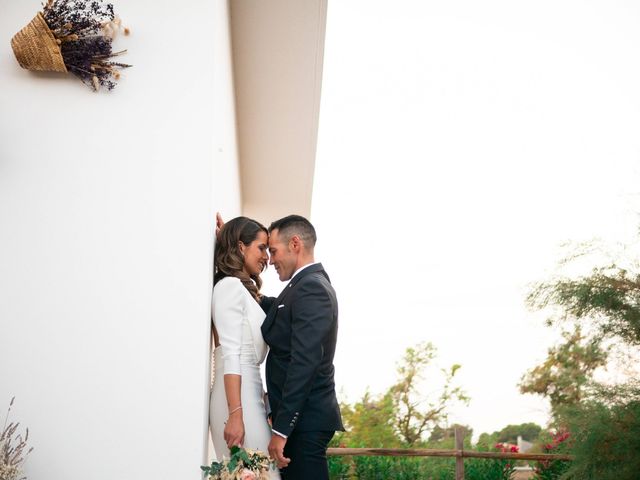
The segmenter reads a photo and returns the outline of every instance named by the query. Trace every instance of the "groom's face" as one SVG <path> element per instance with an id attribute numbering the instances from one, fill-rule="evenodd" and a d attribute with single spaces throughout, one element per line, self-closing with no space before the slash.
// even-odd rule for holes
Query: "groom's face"
<path id="1" fill-rule="evenodd" d="M 269 242 L 270 264 L 274 266 L 281 281 L 286 281 L 290 279 L 295 271 L 295 269 L 297 258 L 295 254 L 291 249 L 288 241 L 283 242 L 279 235 L 279 230 L 275 229 L 270 233 Z"/>

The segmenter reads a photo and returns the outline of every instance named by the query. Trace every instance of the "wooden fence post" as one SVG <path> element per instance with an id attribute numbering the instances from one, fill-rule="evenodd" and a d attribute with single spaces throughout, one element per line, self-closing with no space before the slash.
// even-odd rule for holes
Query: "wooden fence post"
<path id="1" fill-rule="evenodd" d="M 463 442 L 464 440 L 464 435 L 462 431 L 459 427 L 456 427 L 454 431 L 455 435 L 455 448 L 457 451 L 456 459 L 455 478 L 457 480 L 464 480 L 464 459 L 462 454 L 464 446 Z"/>

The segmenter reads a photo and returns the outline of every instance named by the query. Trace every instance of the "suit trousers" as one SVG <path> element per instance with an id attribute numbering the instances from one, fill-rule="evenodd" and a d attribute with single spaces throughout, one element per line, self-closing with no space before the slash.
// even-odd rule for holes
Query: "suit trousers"
<path id="1" fill-rule="evenodd" d="M 282 480 L 329 480 L 329 475 L 326 452 L 329 443 L 335 433 L 334 431 L 308 431 L 298 432 L 294 429 L 287 439 L 284 450 L 284 456 L 292 460 L 285 469 L 280 469 Z"/>

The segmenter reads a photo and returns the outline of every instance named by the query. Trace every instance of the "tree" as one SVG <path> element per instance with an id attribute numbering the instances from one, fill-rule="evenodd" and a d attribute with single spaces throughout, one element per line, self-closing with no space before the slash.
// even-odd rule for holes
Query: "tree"
<path id="1" fill-rule="evenodd" d="M 640 274 L 631 272 L 614 264 L 607 266 L 594 268 L 589 275 L 577 278 L 562 278 L 554 281 L 538 284 L 528 297 L 529 306 L 540 309 L 549 306 L 557 307 L 557 314 L 549 319 L 550 324 L 569 319 L 596 326 L 603 337 L 615 337 L 631 345 L 640 345 Z"/>
<path id="2" fill-rule="evenodd" d="M 348 443 L 350 447 L 390 448 L 399 447 L 401 442 L 395 431 L 395 415 L 393 403 L 389 394 L 375 397 L 367 391 L 359 402 L 352 404 L 341 404 L 341 411 L 348 433 L 336 435 L 336 444 Z"/>
<path id="3" fill-rule="evenodd" d="M 342 403 L 341 408 L 347 432 L 338 435 L 334 444 L 347 444 L 354 447 L 390 447 L 403 446 L 410 447 L 422 441 L 427 433 L 437 425 L 446 422 L 449 408 L 454 401 L 468 402 L 468 398 L 462 388 L 453 384 L 455 375 L 461 366 L 454 365 L 448 369 L 438 369 L 433 364 L 436 354 L 436 348 L 430 343 L 424 343 L 406 349 L 405 355 L 398 365 L 398 381 L 383 394 L 376 396 L 367 391 L 361 400 L 351 405 Z M 422 393 L 427 370 L 432 374 L 428 379 L 430 387 L 428 396 Z"/>
<path id="4" fill-rule="evenodd" d="M 497 432 L 492 433 L 482 432 L 478 438 L 477 447 L 482 450 L 488 450 L 492 448 L 497 442 L 498 444 L 497 437 Z"/>
<path id="5" fill-rule="evenodd" d="M 539 284 L 532 292 L 528 299 L 530 305 L 536 308 L 555 307 L 555 314 L 548 320 L 549 325 L 572 320 L 576 325 L 574 333 L 564 333 L 565 342 L 550 349 L 546 362 L 526 374 L 520 386 L 521 391 L 547 396 L 551 400 L 556 426 L 568 429 L 565 433 L 571 440 L 571 452 L 574 456 L 562 478 L 580 480 L 635 480 L 640 468 L 640 401 L 640 383 L 631 376 L 618 385 L 605 386 L 593 381 L 593 370 L 606 363 L 608 351 L 601 347 L 605 339 L 614 347 L 640 347 L 640 267 L 638 250 L 632 246 L 625 246 L 625 252 L 636 251 L 636 257 L 629 260 L 622 255 L 607 265 L 593 268 L 588 275 L 550 281 Z M 593 327 L 596 331 L 590 336 L 583 336 L 579 326 Z M 627 360 L 630 365 L 637 361 L 632 351 L 627 350 Z M 620 266 L 624 261 L 628 266 Z"/>
<path id="6" fill-rule="evenodd" d="M 428 440 L 430 442 L 441 442 L 446 440 L 455 439 L 455 432 L 458 428 L 460 432 L 465 440 L 470 440 L 473 434 L 473 430 L 470 426 L 466 425 L 453 424 L 449 427 L 441 427 L 437 424 L 432 430 Z"/>
<path id="7" fill-rule="evenodd" d="M 484 449 L 489 449 L 497 443 L 517 444 L 517 440 L 519 436 L 524 440 L 531 442 L 537 441 L 539 436 L 542 431 L 542 427 L 534 423 L 529 422 L 516 425 L 508 425 L 499 431 L 495 431 L 492 433 L 484 433 L 480 434 L 477 444 L 480 447 Z"/>
<path id="8" fill-rule="evenodd" d="M 436 348 L 430 343 L 422 343 L 413 348 L 407 348 L 404 358 L 398 365 L 397 372 L 400 380 L 391 387 L 388 393 L 393 403 L 395 418 L 395 428 L 407 446 L 412 446 L 423 439 L 423 435 L 440 423 L 446 421 L 448 413 L 447 409 L 453 401 L 468 402 L 468 398 L 460 386 L 453 386 L 454 377 L 461 366 L 457 364 L 452 365 L 449 369 L 440 369 L 439 372 L 442 376 L 440 393 L 429 398 L 420 392 L 425 370 L 432 362 L 436 355 Z"/>
<path id="9" fill-rule="evenodd" d="M 587 339 L 582 333 L 580 327 L 576 326 L 573 332 L 563 332 L 564 343 L 549 348 L 546 360 L 541 364 L 526 373 L 523 377 L 519 386 L 521 393 L 537 394 L 549 398 L 553 415 L 557 416 L 560 409 L 565 406 L 576 405 L 582 401 L 585 394 L 585 390 L 591 381 L 593 373 L 597 368 L 605 365 L 607 361 L 607 351 L 601 347 L 599 338 Z"/>
<path id="10" fill-rule="evenodd" d="M 536 441 L 542 430 L 542 427 L 534 423 L 528 422 L 530 423 L 524 423 L 517 425 L 508 425 L 498 432 L 496 432 L 496 442 L 516 444 L 519 436 L 525 441 L 532 442 Z"/>

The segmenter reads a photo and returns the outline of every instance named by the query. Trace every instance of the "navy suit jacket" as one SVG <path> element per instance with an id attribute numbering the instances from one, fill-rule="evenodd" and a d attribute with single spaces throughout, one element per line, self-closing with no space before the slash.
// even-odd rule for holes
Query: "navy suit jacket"
<path id="1" fill-rule="evenodd" d="M 265 298 L 262 303 L 267 315 L 262 325 L 262 334 L 270 349 L 266 362 L 266 380 L 272 415 L 272 428 L 288 437 L 294 429 L 298 431 L 329 431 L 344 430 L 335 391 L 333 360 L 336 346 L 338 322 L 338 306 L 335 292 L 321 263 L 307 267 L 293 277 L 277 299 Z"/>

